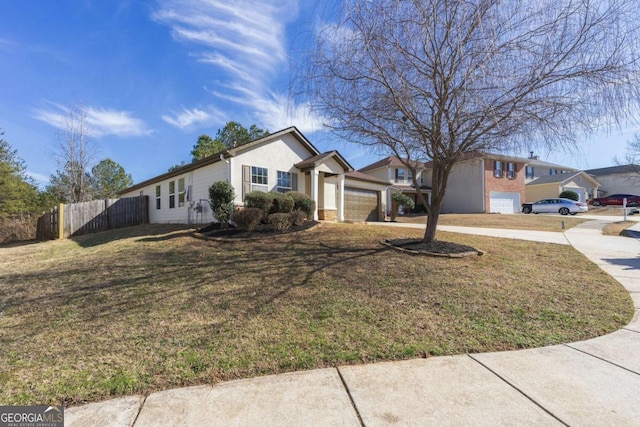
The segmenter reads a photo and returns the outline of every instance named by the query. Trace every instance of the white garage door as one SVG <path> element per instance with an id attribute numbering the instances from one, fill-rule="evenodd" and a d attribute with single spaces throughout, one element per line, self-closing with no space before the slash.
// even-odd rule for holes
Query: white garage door
<path id="1" fill-rule="evenodd" d="M 490 206 L 489 213 L 514 213 L 519 211 L 520 207 L 520 194 L 516 192 L 495 192 L 491 191 L 490 194 Z"/>

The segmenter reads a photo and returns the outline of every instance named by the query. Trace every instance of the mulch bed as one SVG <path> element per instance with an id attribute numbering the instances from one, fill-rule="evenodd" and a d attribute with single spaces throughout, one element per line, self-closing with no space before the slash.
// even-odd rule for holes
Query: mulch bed
<path id="1" fill-rule="evenodd" d="M 389 239 L 380 241 L 382 244 L 403 252 L 419 255 L 425 255 L 446 257 L 459 258 L 474 255 L 483 255 L 484 252 L 470 246 L 444 241 L 437 241 L 426 243 L 420 239 L 399 238 L 397 239 Z"/>
<path id="2" fill-rule="evenodd" d="M 278 230 L 271 224 L 259 224 L 253 232 L 248 232 L 242 229 L 234 228 L 221 229 L 219 224 L 212 224 L 203 228 L 196 230 L 196 234 L 200 234 L 202 237 L 226 239 L 256 239 L 279 236 L 295 233 L 311 229 L 318 225 L 319 221 L 309 221 L 309 220 L 300 225 L 292 226 L 283 232 Z"/>

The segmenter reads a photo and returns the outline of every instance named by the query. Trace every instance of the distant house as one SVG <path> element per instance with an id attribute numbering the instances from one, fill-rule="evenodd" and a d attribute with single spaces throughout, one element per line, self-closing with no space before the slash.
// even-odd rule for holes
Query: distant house
<path id="1" fill-rule="evenodd" d="M 417 205 L 418 201 L 417 196 L 417 191 L 413 183 L 412 171 L 398 158 L 394 156 L 389 156 L 364 167 L 358 170 L 381 181 L 385 181 L 391 183 L 386 192 L 386 206 L 391 207 L 391 196 L 393 192 L 401 192 L 412 198 Z M 414 162 L 415 168 L 417 173 L 416 180 L 421 191 L 429 201 L 431 188 L 424 184 L 424 179 L 423 172 L 426 167 L 424 163 Z"/>
<path id="2" fill-rule="evenodd" d="M 578 194 L 580 201 L 584 202 L 598 194 L 598 188 L 600 183 L 584 171 L 575 171 L 558 174 L 542 176 L 526 184 L 526 202 L 534 202 L 541 199 L 558 197 L 561 192 L 566 191 L 572 191 Z"/>
<path id="3" fill-rule="evenodd" d="M 443 213 L 520 213 L 521 203 L 529 200 L 529 184 L 541 179 L 540 183 L 553 181 L 555 176 L 569 176 L 564 174 L 575 174 L 576 169 L 542 161 L 536 156 L 525 158 L 489 153 L 473 152 L 465 155 L 451 170 L 441 211 Z M 391 184 L 387 191 L 386 200 L 389 207 L 392 192 L 401 191 L 415 199 L 416 190 L 412 183 L 411 172 L 398 157 L 389 156 L 359 170 L 382 180 L 388 180 Z M 588 188 L 584 189 L 572 181 L 562 184 L 560 179 L 558 184 L 544 187 L 531 186 L 533 189 L 544 188 L 539 192 L 547 197 L 557 197 L 561 186 L 570 187 L 580 194 L 586 194 L 598 184 L 586 176 L 579 175 L 579 183 L 584 183 Z M 432 186 L 432 163 L 416 163 L 417 181 L 422 192 L 430 198 Z"/>
<path id="4" fill-rule="evenodd" d="M 313 219 L 359 221 L 375 221 L 383 219 L 386 208 L 384 195 L 389 182 L 354 171 L 351 165 L 336 151 L 320 153 L 297 128 L 291 127 L 249 143 L 237 146 L 137 184 L 120 192 L 121 197 L 148 195 L 150 202 L 150 223 L 206 223 L 214 220 L 209 205 L 208 189 L 214 181 L 229 181 L 235 189 L 236 197 L 234 204 L 239 207 L 243 206 L 244 195 L 251 191 L 275 191 L 280 192 L 297 191 L 309 195 L 316 203 Z"/>
<path id="5" fill-rule="evenodd" d="M 634 165 L 622 165 L 603 168 L 586 170 L 585 172 L 598 181 L 600 184 L 597 197 L 620 193 L 625 194 L 633 194 L 640 195 L 640 166 Z"/>

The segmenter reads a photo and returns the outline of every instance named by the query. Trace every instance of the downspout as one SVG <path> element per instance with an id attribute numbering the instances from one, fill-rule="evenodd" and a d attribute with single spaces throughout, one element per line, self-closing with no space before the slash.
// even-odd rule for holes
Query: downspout
<path id="1" fill-rule="evenodd" d="M 487 214 L 486 205 L 486 186 L 485 181 L 486 167 L 485 160 L 486 159 L 482 158 L 482 163 L 481 167 L 482 173 L 482 190 L 483 188 L 482 195 L 483 195 L 482 200 L 482 204 L 483 212 Z"/>
<path id="2" fill-rule="evenodd" d="M 225 162 L 228 165 L 227 170 L 227 181 L 230 185 L 231 183 L 231 164 L 229 160 L 226 160 L 223 153 L 221 153 L 220 156 L 220 160 Z"/>

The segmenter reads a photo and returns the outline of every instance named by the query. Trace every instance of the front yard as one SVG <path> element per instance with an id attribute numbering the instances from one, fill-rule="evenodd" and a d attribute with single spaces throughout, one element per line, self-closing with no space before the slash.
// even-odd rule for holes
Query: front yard
<path id="1" fill-rule="evenodd" d="M 283 236 L 261 241 L 218 242 L 194 239 L 188 231 L 172 226 L 143 226 L 59 241 L 0 248 L 0 404 L 78 404 L 117 396 L 302 369 L 441 355 L 516 349 L 574 341 L 611 332 L 628 323 L 634 311 L 627 291 L 571 247 L 441 232 L 437 237 L 486 250 L 485 256 L 451 259 L 408 256 L 379 245 L 382 238 L 419 237 L 423 231 L 358 225 L 326 224 L 319 228 L 293 236 Z"/>
<path id="2" fill-rule="evenodd" d="M 529 230 L 561 232 L 573 227 L 580 223 L 587 221 L 578 215 L 574 216 L 566 216 L 543 214 L 531 214 L 527 215 L 523 214 L 441 214 L 439 218 L 438 225 L 470 227 L 510 229 Z M 426 214 L 416 215 L 398 216 L 397 222 L 422 224 L 426 224 Z M 565 229 L 563 229 L 563 222 Z"/>

